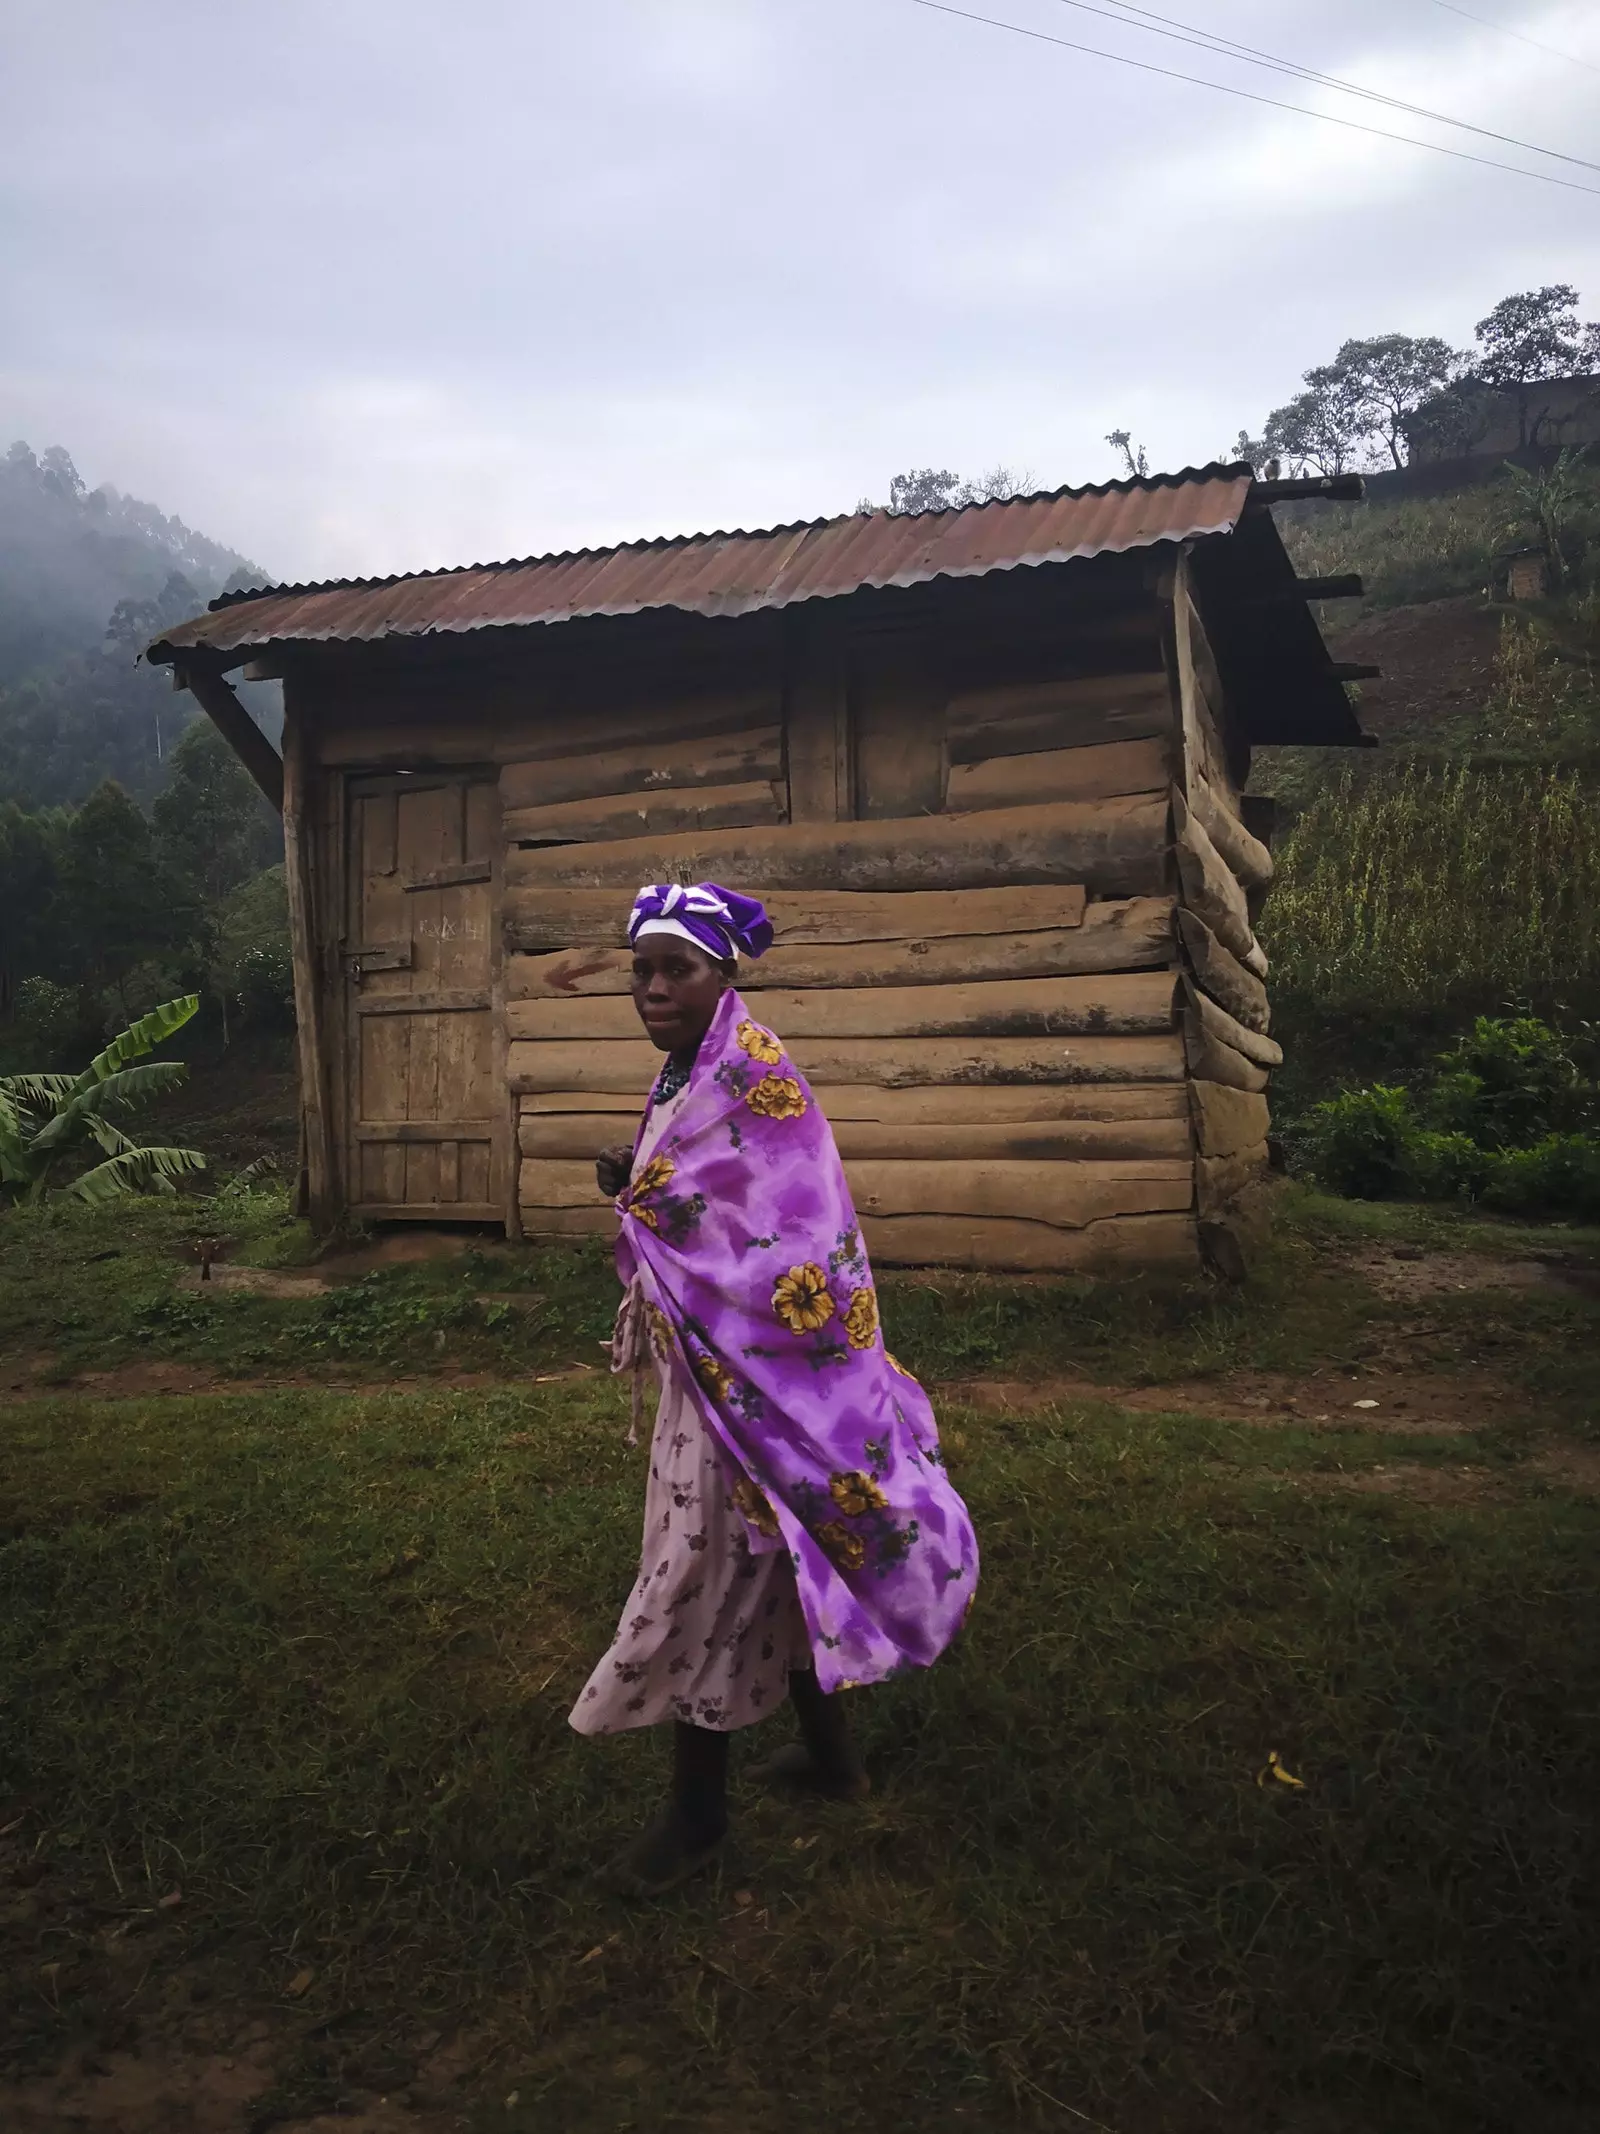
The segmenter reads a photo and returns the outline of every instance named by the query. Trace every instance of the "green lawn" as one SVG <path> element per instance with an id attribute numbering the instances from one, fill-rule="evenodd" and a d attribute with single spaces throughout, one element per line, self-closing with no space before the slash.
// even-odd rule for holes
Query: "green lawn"
<path id="1" fill-rule="evenodd" d="M 985 1552 L 980 1598 L 960 1647 L 931 1673 L 854 1699 L 879 1791 L 864 1809 L 796 1809 L 740 1789 L 737 1849 L 722 1877 L 636 1909 L 596 1894 L 591 1873 L 649 1812 L 664 1776 L 662 1740 L 580 1741 L 564 1714 L 611 1631 L 635 1564 L 644 1454 L 625 1448 L 623 1399 L 603 1376 L 533 1383 L 548 1362 L 581 1359 L 609 1303 L 600 1264 L 534 1255 L 379 1275 L 347 1348 L 313 1345 L 350 1305 L 173 1295 L 182 1211 L 139 1209 L 108 1248 L 77 1221 L 0 1223 L 0 1336 L 79 1366 L 160 1352 L 244 1370 L 240 1384 L 181 1398 L 87 1398 L 62 1386 L 0 1408 L 0 1918 L 6 1918 L 0 2074 L 50 2064 L 76 2041 L 177 2040 L 201 1992 L 272 2022 L 277 2073 L 254 2127 L 372 2092 L 434 2095 L 438 2035 L 474 2040 L 461 2090 L 478 2129 L 1103 2127 L 1125 2134 L 1284 2125 L 1303 2107 L 1319 2129 L 1543 2129 L 1598 2098 L 1595 1807 L 1600 1785 L 1600 1502 L 1556 1482 L 1536 1454 L 1552 1427 L 1581 1444 L 1600 1352 L 1600 1300 L 1466 1291 L 1429 1307 L 1441 1368 L 1491 1355 L 1509 1393 L 1493 1432 L 1445 1438 L 1279 1428 L 1125 1409 L 1083 1393 L 1019 1413 L 941 1402 L 949 1452 Z M 885 1282 L 894 1348 L 931 1376 L 1093 1376 L 1122 1382 L 1314 1361 L 1355 1368 L 1404 1321 L 1351 1271 L 1350 1249 L 1412 1220 L 1296 1203 L 1260 1284 L 1244 1296 L 966 1280 Z M 406 1364 L 407 1392 L 262 1387 L 241 1345 L 349 1378 Z M 537 1304 L 508 1324 L 449 1318 L 478 1295 L 509 1293 L 519 1267 Z M 466 1352 L 503 1382 L 465 1389 L 416 1382 Z M 1524 1251 L 1531 1234 L 1457 1228 L 1452 1251 Z M 269 1210 L 239 1249 L 281 1255 L 289 1231 Z M 1418 1484 L 1380 1495 L 1357 1486 L 1381 1468 Z M 1274 1750 L 1300 1787 L 1264 1773 Z"/>

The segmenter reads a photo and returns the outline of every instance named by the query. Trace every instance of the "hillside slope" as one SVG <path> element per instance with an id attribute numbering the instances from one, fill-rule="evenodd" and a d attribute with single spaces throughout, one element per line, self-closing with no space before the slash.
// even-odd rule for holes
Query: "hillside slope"
<path id="1" fill-rule="evenodd" d="M 158 629 L 195 613 L 227 585 L 266 582 L 267 574 L 245 557 L 147 504 L 106 487 L 89 490 L 62 447 L 38 455 L 20 442 L 0 462 L 0 797 L 33 806 L 75 804 L 108 775 L 145 800 L 161 788 L 171 747 L 195 712 L 187 696 L 174 697 L 168 679 L 138 666 L 139 649 Z M 250 692 L 250 709 L 272 734 L 282 717 L 274 684 Z"/>

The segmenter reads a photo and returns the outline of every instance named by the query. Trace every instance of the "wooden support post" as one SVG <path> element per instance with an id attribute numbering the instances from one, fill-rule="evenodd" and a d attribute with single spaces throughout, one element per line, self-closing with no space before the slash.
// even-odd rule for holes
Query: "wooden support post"
<path id="1" fill-rule="evenodd" d="M 306 1211 L 316 1231 L 331 1229 L 336 1216 L 332 1126 L 324 1033 L 326 1020 L 321 992 L 322 970 L 318 950 L 306 736 L 292 706 L 286 708 L 281 802 L 285 844 L 285 874 L 294 979 Z"/>
<path id="2" fill-rule="evenodd" d="M 194 662 L 183 662 L 174 667 L 174 684 L 190 691 L 225 738 L 271 805 L 281 814 L 284 807 L 284 764 L 220 671 Z"/>

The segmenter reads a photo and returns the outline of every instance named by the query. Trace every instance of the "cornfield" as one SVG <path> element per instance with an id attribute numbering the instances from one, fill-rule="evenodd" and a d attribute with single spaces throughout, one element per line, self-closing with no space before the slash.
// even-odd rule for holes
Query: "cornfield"
<path id="1" fill-rule="evenodd" d="M 1435 767 L 1413 761 L 1373 776 L 1341 771 L 1314 795 L 1280 848 L 1278 876 L 1261 922 L 1277 996 L 1326 1010 L 1417 1014 L 1459 1005 L 1480 1008 L 1516 999 L 1566 1000 L 1590 1013 L 1600 997 L 1600 787 L 1577 771 L 1531 767 Z"/>

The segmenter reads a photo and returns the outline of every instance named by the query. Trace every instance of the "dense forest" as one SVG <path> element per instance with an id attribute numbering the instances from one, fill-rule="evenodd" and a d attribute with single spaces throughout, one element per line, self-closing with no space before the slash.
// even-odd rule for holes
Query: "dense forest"
<path id="1" fill-rule="evenodd" d="M 106 487 L 89 490 L 66 450 L 15 444 L 0 462 L 0 1064 L 33 1067 L 61 1064 L 155 1001 L 197 987 L 207 996 L 209 1028 L 280 1027 L 287 1021 L 288 979 L 277 819 L 188 696 L 138 659 L 144 644 L 227 588 L 268 582 L 253 562 L 145 503 Z M 275 687 L 248 689 L 252 712 L 275 737 L 282 718 Z"/>

